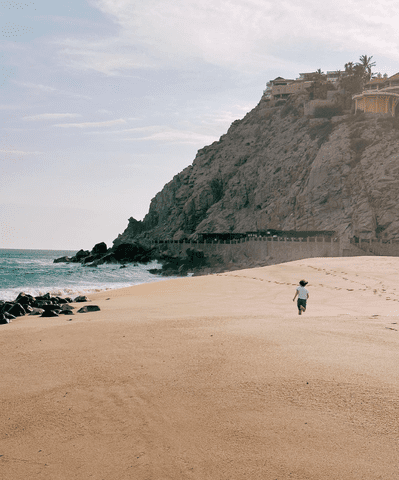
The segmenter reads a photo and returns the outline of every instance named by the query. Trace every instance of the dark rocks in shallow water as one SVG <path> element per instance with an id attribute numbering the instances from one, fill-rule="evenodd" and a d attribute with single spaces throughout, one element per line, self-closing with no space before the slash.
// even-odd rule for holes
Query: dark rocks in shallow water
<path id="1" fill-rule="evenodd" d="M 74 312 L 72 310 L 68 309 L 63 309 L 65 310 L 60 310 L 58 311 L 58 315 L 74 315 Z"/>
<path id="2" fill-rule="evenodd" d="M 96 267 L 96 266 L 104 264 L 115 264 L 120 263 L 112 252 L 110 253 L 105 254 L 107 255 L 102 256 L 94 261 L 90 266 Z"/>
<path id="3" fill-rule="evenodd" d="M 136 262 L 145 263 L 149 262 L 152 258 L 152 250 L 147 248 L 136 242 L 137 243 L 127 244 L 123 243 L 116 246 L 112 249 L 113 254 L 118 261 L 122 263 L 129 262 Z"/>
<path id="4" fill-rule="evenodd" d="M 107 245 L 103 242 L 96 244 L 93 248 L 91 252 L 92 255 L 104 254 L 108 252 L 106 251 L 108 250 Z"/>
<path id="5" fill-rule="evenodd" d="M 50 293 L 47 293 L 41 296 L 37 296 L 35 297 L 36 301 L 47 301 L 51 299 L 51 297 Z"/>
<path id="6" fill-rule="evenodd" d="M 90 252 L 86 250 L 81 249 L 74 256 L 70 258 L 70 262 L 77 263 L 78 263 L 82 262 L 84 258 L 90 255 Z"/>
<path id="7" fill-rule="evenodd" d="M 79 313 L 87 313 L 91 312 L 100 311 L 100 308 L 96 305 L 88 305 L 81 308 L 76 312 Z"/>
<path id="8" fill-rule="evenodd" d="M 68 256 L 64 256 L 53 260 L 53 263 L 68 263 L 72 261 L 72 258 Z"/>
<path id="9" fill-rule="evenodd" d="M 131 263 L 135 262 L 142 263 L 147 263 L 155 258 L 153 248 L 148 248 L 137 242 L 131 243 L 124 243 L 116 244 L 110 249 L 108 249 L 106 243 L 102 242 L 93 247 L 92 251 L 80 250 L 72 257 L 62 257 L 54 260 L 55 263 L 60 262 L 71 262 L 80 263 L 84 266 L 91 266 L 95 267 L 99 265 L 113 263 Z"/>
<path id="10" fill-rule="evenodd" d="M 148 271 L 153 274 L 159 274 L 163 276 L 185 276 L 190 272 L 199 271 L 208 265 L 208 259 L 202 250 L 191 248 L 187 248 L 186 252 L 184 256 L 173 255 L 169 255 L 166 253 L 160 254 L 159 259 L 162 264 L 162 269 L 152 269 Z"/>

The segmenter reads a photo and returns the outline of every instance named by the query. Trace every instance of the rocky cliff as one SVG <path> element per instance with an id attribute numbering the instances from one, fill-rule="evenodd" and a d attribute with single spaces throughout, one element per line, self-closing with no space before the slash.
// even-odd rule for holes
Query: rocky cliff
<path id="1" fill-rule="evenodd" d="M 214 232 L 243 232 L 272 228 L 286 230 L 335 230 L 341 235 L 371 238 L 399 238 L 399 129 L 397 119 L 369 114 L 331 116 L 332 110 L 323 113 L 326 118 L 310 118 L 303 115 L 304 98 L 296 96 L 275 106 L 263 97 L 258 105 L 242 119 L 234 122 L 220 140 L 199 150 L 192 164 L 174 177 L 154 198 L 143 221 L 130 220 L 127 229 L 116 239 L 114 243 L 129 242 L 144 236 L 179 239 L 184 237 L 194 238 L 197 233 Z"/>

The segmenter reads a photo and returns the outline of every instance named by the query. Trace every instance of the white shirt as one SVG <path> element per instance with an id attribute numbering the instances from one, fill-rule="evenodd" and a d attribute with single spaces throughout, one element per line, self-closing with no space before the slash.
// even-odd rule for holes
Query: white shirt
<path id="1" fill-rule="evenodd" d="M 308 295 L 308 291 L 305 287 L 299 286 L 296 289 L 298 293 L 298 298 L 306 300 Z"/>

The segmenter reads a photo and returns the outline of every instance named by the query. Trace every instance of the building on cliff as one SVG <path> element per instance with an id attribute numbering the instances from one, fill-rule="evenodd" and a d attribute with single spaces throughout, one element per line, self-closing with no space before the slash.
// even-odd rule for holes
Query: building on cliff
<path id="1" fill-rule="evenodd" d="M 269 98 L 274 99 L 281 99 L 288 98 L 290 95 L 304 92 L 312 85 L 313 81 L 301 80 L 303 79 L 295 80 L 286 79 L 278 77 L 267 84 L 268 89 L 266 90 L 266 94 Z"/>
<path id="2" fill-rule="evenodd" d="M 360 111 L 367 113 L 383 114 L 399 118 L 399 72 L 388 78 L 378 78 L 370 80 L 365 86 L 365 90 L 360 94 L 355 95 L 352 97 L 355 103 L 355 112 Z"/>

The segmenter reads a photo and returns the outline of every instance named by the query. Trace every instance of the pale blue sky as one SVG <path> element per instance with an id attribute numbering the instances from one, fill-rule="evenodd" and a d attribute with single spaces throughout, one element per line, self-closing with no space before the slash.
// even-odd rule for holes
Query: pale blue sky
<path id="1" fill-rule="evenodd" d="M 305 71 L 342 69 L 347 61 L 357 61 L 361 54 L 372 55 L 377 64 L 376 70 L 391 75 L 399 71 L 399 5 L 392 1 L 366 2 L 362 0 L 343 1 L 293 0 L 274 2 L 254 0 L 73 0 L 0 1 L 1 42 L 0 101 L 1 134 L 0 154 L 0 248 L 90 249 L 103 240 L 109 245 L 125 228 L 130 215 L 140 220 L 147 213 L 151 199 L 175 175 L 194 160 L 197 150 L 218 139 L 235 119 L 241 118 L 257 104 L 267 81 L 279 75 L 292 78 Z"/>

